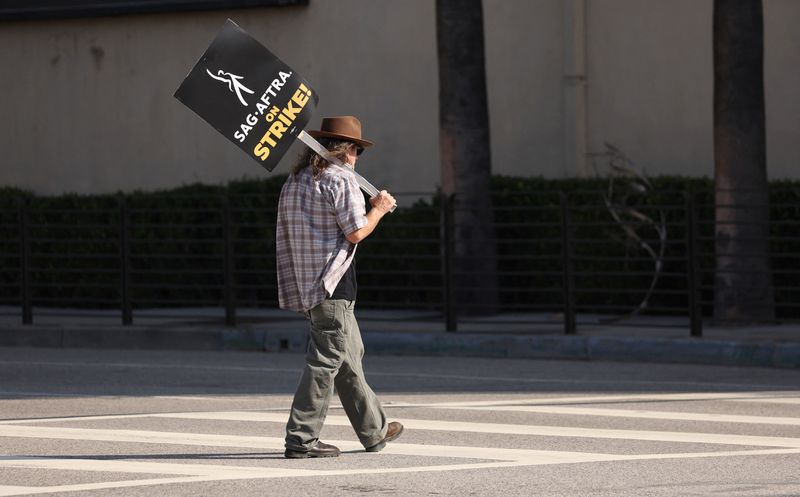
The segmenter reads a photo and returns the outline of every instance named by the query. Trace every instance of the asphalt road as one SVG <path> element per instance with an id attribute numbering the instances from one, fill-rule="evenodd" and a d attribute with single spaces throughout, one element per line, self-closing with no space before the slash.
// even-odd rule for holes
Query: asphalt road
<path id="1" fill-rule="evenodd" d="M 341 495 L 576 496 L 800 496 L 800 371 L 724 367 L 458 358 L 368 357 L 364 366 L 391 419 L 405 423 L 406 433 L 378 454 L 363 453 L 340 407 L 332 407 L 321 440 L 339 446 L 344 453 L 336 459 L 287 460 L 282 457 L 283 429 L 303 358 L 295 354 L 100 351 L 0 348 L 0 495 L 125 496 L 337 496 Z"/>

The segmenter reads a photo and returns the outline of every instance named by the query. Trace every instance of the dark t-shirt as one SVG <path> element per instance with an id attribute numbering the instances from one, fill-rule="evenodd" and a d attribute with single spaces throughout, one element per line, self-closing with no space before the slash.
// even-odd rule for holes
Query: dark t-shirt
<path id="1" fill-rule="evenodd" d="M 329 299 L 333 299 L 356 300 L 357 287 L 355 263 L 354 259 L 350 266 L 343 276 Z"/>

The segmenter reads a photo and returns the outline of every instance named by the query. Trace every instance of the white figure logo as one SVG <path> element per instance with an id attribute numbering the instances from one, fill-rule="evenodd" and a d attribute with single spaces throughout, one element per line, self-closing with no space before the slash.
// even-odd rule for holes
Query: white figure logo
<path id="1" fill-rule="evenodd" d="M 228 87 L 231 92 L 235 92 L 239 100 L 244 107 L 248 105 L 244 99 L 241 92 L 243 91 L 249 94 L 253 94 L 254 92 L 243 85 L 239 80 L 243 79 L 243 77 L 239 76 L 219 70 L 216 76 L 207 69 L 207 73 L 214 79 L 227 83 Z"/>

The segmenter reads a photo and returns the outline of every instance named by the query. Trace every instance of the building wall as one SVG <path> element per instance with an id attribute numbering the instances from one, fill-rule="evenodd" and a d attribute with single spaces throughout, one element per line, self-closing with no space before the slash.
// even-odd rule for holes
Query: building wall
<path id="1" fill-rule="evenodd" d="M 713 78 L 711 1 L 685 0 L 658 1 L 654 0 L 589 0 L 588 5 L 587 25 L 588 53 L 589 149 L 601 152 L 606 142 L 616 145 L 650 174 L 713 175 Z"/>
<path id="2" fill-rule="evenodd" d="M 359 115 L 364 124 L 364 136 L 378 143 L 360 163 L 362 173 L 376 184 L 397 190 L 432 190 L 438 181 L 438 107 L 434 9 L 432 3 L 423 0 L 395 3 L 366 0 L 316 0 L 308 7 L 297 7 L 7 23 L 0 24 L 0 59 L 6 70 L 0 72 L 1 111 L 6 118 L 0 124 L 0 146 L 6 152 L 0 172 L 0 184 L 23 186 L 42 193 L 123 191 L 169 187 L 198 181 L 211 183 L 269 174 L 171 96 L 229 16 L 313 83 L 321 102 L 312 125 L 317 127 L 323 115 Z M 287 172 L 299 150 L 299 144 L 276 170 Z"/>
<path id="3" fill-rule="evenodd" d="M 563 145 L 563 51 L 562 0 L 484 0 L 484 15 L 487 68 L 487 85 L 489 100 L 493 173 L 510 175 L 559 177 L 570 173 L 565 171 Z"/>
<path id="4" fill-rule="evenodd" d="M 607 141 L 619 147 L 650 174 L 673 174 L 711 177 L 714 173 L 713 144 L 713 111 L 712 0 L 589 0 L 587 4 L 589 149 L 599 152 Z M 800 2 L 792 0 L 765 0 L 764 5 L 765 42 L 765 88 L 767 119 L 767 165 L 769 178 L 800 178 L 800 95 L 796 90 L 800 85 L 800 32 L 796 28 L 800 15 Z"/>
<path id="5" fill-rule="evenodd" d="M 768 173 L 771 178 L 800 178 L 800 91 L 800 31 L 797 26 L 800 21 L 800 3 L 795 0 L 764 0 L 765 42 L 765 79 L 767 134 L 767 153 Z"/>
<path id="6" fill-rule="evenodd" d="M 228 16 L 311 81 L 321 98 L 313 128 L 324 115 L 355 114 L 362 118 L 365 136 L 378 144 L 359 161 L 360 171 L 377 185 L 395 191 L 433 191 L 440 182 L 438 155 L 438 92 L 434 1 L 312 0 L 308 6 L 79 19 L 0 23 L 0 146 L 3 151 L 0 185 L 18 185 L 41 193 L 126 191 L 169 187 L 198 181 L 212 183 L 269 174 L 171 96 Z M 485 29 L 493 169 L 498 174 L 562 177 L 592 173 L 582 154 L 601 150 L 606 141 L 618 146 L 651 174 L 713 175 L 711 19 L 712 0 L 484 0 Z M 765 0 L 768 164 L 770 177 L 796 177 L 800 153 L 800 59 L 800 3 L 795 0 Z M 286 173 L 299 148 L 275 170 Z M 582 74 L 576 75 L 576 61 L 584 61 Z"/>

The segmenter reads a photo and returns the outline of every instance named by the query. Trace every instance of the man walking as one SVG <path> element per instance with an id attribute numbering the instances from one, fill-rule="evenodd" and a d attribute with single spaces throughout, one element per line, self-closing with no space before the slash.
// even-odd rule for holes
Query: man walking
<path id="1" fill-rule="evenodd" d="M 330 163 L 309 149 L 294 168 L 282 189 L 279 201 L 276 236 L 279 307 L 304 313 L 310 318 L 310 337 L 304 370 L 294 398 L 286 429 L 285 458 L 336 457 L 341 453 L 338 448 L 318 441 L 334 387 L 359 440 L 368 452 L 378 452 L 403 432 L 402 424 L 395 422 L 387 422 L 385 412 L 365 379 L 362 364 L 364 349 L 354 311 L 357 289 L 354 259 L 357 244 L 371 234 L 382 218 L 395 204 L 394 198 L 384 190 L 370 200 L 371 208 L 367 214 L 364 198 L 352 173 Z M 354 169 L 358 157 L 372 142 L 361 138 L 361 122 L 351 115 L 323 119 L 321 130 L 308 132 L 334 155 Z"/>

